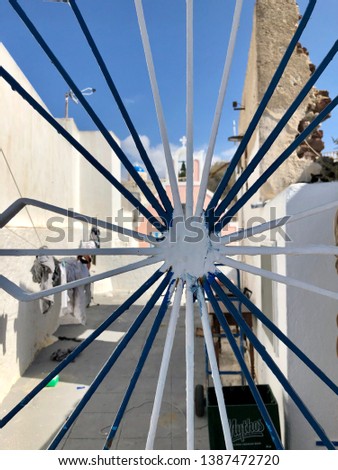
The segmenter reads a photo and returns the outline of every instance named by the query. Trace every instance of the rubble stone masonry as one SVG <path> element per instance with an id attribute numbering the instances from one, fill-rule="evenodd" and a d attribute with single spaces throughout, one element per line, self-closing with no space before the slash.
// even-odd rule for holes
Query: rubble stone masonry
<path id="1" fill-rule="evenodd" d="M 298 7 L 295 0 L 256 0 L 251 41 L 245 82 L 242 100 L 245 110 L 241 111 L 239 126 L 239 133 L 244 134 L 298 25 L 300 18 Z M 246 154 L 242 161 L 242 167 L 245 167 L 265 141 L 308 80 L 315 69 L 315 65 L 311 63 L 308 51 L 299 42 L 272 97 L 248 146 Z M 322 139 L 323 133 L 318 127 L 299 148 L 287 160 L 262 188 L 259 196 L 261 200 L 271 199 L 292 183 L 301 182 L 310 182 L 314 175 L 321 171 L 321 167 L 316 161 L 321 155 L 324 145 Z M 270 165 L 325 106 L 330 100 L 328 92 L 313 88 L 292 117 L 261 162 L 255 178 L 264 172 Z"/>

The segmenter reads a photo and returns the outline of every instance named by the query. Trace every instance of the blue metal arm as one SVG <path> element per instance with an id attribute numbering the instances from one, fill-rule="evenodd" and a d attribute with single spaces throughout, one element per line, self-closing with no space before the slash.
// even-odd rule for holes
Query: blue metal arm
<path id="1" fill-rule="evenodd" d="M 127 111 L 103 59 L 85 21 L 84 20 L 75 0 L 70 0 L 69 3 L 90 46 L 97 61 L 109 88 L 113 96 L 129 130 L 141 157 L 152 180 L 163 204 L 170 218 L 172 214 L 173 210 L 171 203 L 155 170 L 149 158 L 138 134 Z"/>
<path id="2" fill-rule="evenodd" d="M 243 356 L 232 333 L 229 325 L 213 293 L 207 280 L 204 279 L 203 286 L 210 301 L 216 316 L 222 328 L 223 329 L 231 347 L 239 364 L 247 381 L 249 387 L 255 399 L 260 412 L 275 445 L 278 450 L 283 449 L 283 446 L 262 398 L 249 371 Z"/>
<path id="3" fill-rule="evenodd" d="M 305 98 L 321 75 L 325 70 L 336 54 L 338 49 L 338 40 L 335 43 L 303 88 L 284 115 L 278 122 L 276 126 L 250 162 L 247 167 L 229 191 L 223 200 L 216 209 L 215 214 L 216 218 L 220 217 L 227 207 L 237 194 L 266 154 L 291 117 Z"/>
<path id="4" fill-rule="evenodd" d="M 1 65 L 0 67 L 0 74 L 13 90 L 19 93 L 21 97 L 25 100 L 61 135 L 100 173 L 142 214 L 146 217 L 149 222 L 161 232 L 166 229 L 141 203 L 133 194 L 129 191 L 98 161 L 60 124 L 13 78 Z"/>
<path id="5" fill-rule="evenodd" d="M 97 375 L 88 389 L 80 401 L 74 409 L 50 444 L 47 450 L 55 450 L 62 439 L 74 422 L 97 389 L 109 372 L 128 344 L 140 327 L 152 309 L 162 293 L 169 283 L 172 276 L 172 272 L 168 272 L 147 303 L 121 340 L 118 344 L 113 352 Z"/>
<path id="6" fill-rule="evenodd" d="M 166 220 L 167 216 L 162 207 L 142 178 L 136 170 L 131 162 L 124 153 L 118 144 L 104 125 L 87 101 L 80 90 L 69 75 L 55 55 L 49 47 L 19 4 L 17 0 L 9 0 L 9 2 L 13 8 L 22 20 L 46 54 L 62 76 L 74 94 L 93 121 L 117 156 L 123 164 L 148 200 L 161 217 Z"/>
<path id="7" fill-rule="evenodd" d="M 4 427 L 10 420 L 34 398 L 47 384 L 69 364 L 83 351 L 104 331 L 126 311 L 164 274 L 158 270 L 132 295 L 95 330 L 85 339 L 61 362 L 30 392 L 26 395 L 24 399 L 5 415 L 0 421 L 0 429 Z"/>
<path id="8" fill-rule="evenodd" d="M 175 281 L 174 279 L 169 286 L 166 293 L 147 339 L 136 367 L 118 411 L 113 424 L 108 435 L 104 446 L 104 450 L 108 450 L 111 446 L 124 414 L 128 404 L 146 361 L 164 317 L 167 311 L 170 301 L 170 296 L 171 298 L 173 284 Z"/>
<path id="9" fill-rule="evenodd" d="M 267 180 L 291 154 L 325 118 L 338 104 L 338 95 L 325 108 L 308 126 L 289 146 L 270 166 L 255 182 L 243 195 L 229 210 L 219 221 L 216 225 L 215 230 L 218 233 L 224 226 L 229 223 L 232 218 L 238 211 L 258 190 Z"/>
<path id="10" fill-rule="evenodd" d="M 310 0 L 306 10 L 298 26 L 298 27 L 285 52 L 258 107 L 244 135 L 236 152 L 231 160 L 228 168 L 213 196 L 206 210 L 207 217 L 211 211 L 213 211 L 221 197 L 231 177 L 253 134 L 264 111 L 281 77 L 296 46 L 310 18 L 316 4 L 316 0 Z"/>
<path id="11" fill-rule="evenodd" d="M 245 333 L 252 344 L 286 391 L 292 399 L 310 425 L 325 444 L 328 449 L 335 450 L 334 446 L 319 423 L 316 420 L 312 414 L 274 361 L 268 353 L 262 343 L 258 339 L 244 320 L 233 307 L 232 303 L 227 298 L 223 290 L 215 280 L 215 274 L 209 274 L 208 279 L 211 285 L 220 298 L 224 305 L 233 316 L 235 320 Z M 221 273 L 217 271 L 217 276 L 222 283 L 225 276 Z"/>

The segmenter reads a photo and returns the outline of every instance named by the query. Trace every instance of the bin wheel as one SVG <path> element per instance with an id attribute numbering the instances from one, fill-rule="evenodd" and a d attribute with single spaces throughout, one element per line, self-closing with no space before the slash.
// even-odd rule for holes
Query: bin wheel
<path id="1" fill-rule="evenodd" d="M 204 389 L 203 385 L 199 384 L 198 383 L 195 387 L 195 394 L 194 398 L 195 404 L 195 412 L 198 417 L 204 417 L 206 402 L 204 394 Z"/>

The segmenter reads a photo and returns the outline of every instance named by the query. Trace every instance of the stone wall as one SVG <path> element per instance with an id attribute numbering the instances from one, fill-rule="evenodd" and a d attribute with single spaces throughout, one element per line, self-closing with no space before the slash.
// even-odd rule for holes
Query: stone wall
<path id="1" fill-rule="evenodd" d="M 300 18 L 298 8 L 295 0 L 256 0 L 253 28 L 245 83 L 242 100 L 245 110 L 241 111 L 239 125 L 239 134 L 244 134 L 297 27 Z M 271 99 L 247 148 L 246 156 L 242 159 L 242 167 L 246 166 L 260 148 L 299 93 L 314 71 L 315 67 L 311 62 L 308 52 L 302 45 L 298 44 Z M 263 201 L 272 198 L 292 183 L 301 182 L 310 182 L 313 174 L 320 172 L 320 166 L 314 162 L 313 152 L 320 153 L 323 147 L 322 132 L 317 128 L 315 133 L 295 152 L 286 161 L 261 189 L 259 197 Z M 267 169 L 270 165 L 287 147 L 295 138 L 318 113 L 329 100 L 328 93 L 324 91 L 319 91 L 314 88 L 301 104 L 263 159 L 257 172 L 251 179 L 255 179 Z"/>
<path id="2" fill-rule="evenodd" d="M 241 284 L 252 290 L 252 301 L 326 373 L 335 381 L 337 376 L 336 357 L 336 302 L 329 298 L 250 275 L 243 272 Z M 317 128 L 298 148 L 241 211 L 240 222 L 243 227 L 297 213 L 337 199 L 337 182 L 312 184 L 299 184 L 315 181 L 315 176 L 322 173 L 322 165 L 326 158 L 321 156 L 323 146 L 321 129 Z M 256 0 L 256 4 L 246 78 L 242 101 L 245 109 L 240 116 L 239 134 L 244 134 L 289 43 L 299 20 L 299 13 L 295 0 Z M 284 346 L 271 335 L 258 321 L 255 326 L 258 338 L 325 429 L 329 436 L 334 436 L 338 413 L 331 412 L 335 407 L 332 394 L 315 379 Z M 252 159 L 315 70 L 307 50 L 302 44 L 298 44 L 249 144 L 242 162 L 242 168 Z M 263 267 L 277 273 L 334 291 L 336 283 L 335 258 L 331 256 L 271 256 L 269 268 L 263 264 L 268 262 L 262 257 L 245 257 L 243 261 L 258 268 Z M 245 244 L 256 246 L 284 246 L 288 236 L 295 245 L 334 244 L 333 220 L 336 211 L 332 209 L 264 234 L 260 237 L 245 240 Z M 275 376 L 262 360 L 257 356 L 257 376 L 260 383 L 270 383 L 280 407 L 282 433 L 287 449 L 315 449 L 317 438 L 293 403 L 285 394 Z M 250 179 L 249 185 L 259 177 L 331 100 L 327 91 L 313 88 L 282 132 Z M 337 172 L 337 167 L 328 166 L 327 173 Z M 250 207 L 260 200 L 265 203 Z M 324 321 L 319 313 L 326 313 Z"/>

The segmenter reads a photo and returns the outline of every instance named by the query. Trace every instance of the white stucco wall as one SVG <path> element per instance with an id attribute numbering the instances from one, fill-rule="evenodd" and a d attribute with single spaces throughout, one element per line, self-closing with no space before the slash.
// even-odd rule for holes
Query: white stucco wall
<path id="1" fill-rule="evenodd" d="M 121 196 L 81 155 L 22 99 L 2 78 L 0 84 L 0 213 L 20 197 L 32 198 L 88 215 L 104 219 L 109 217 L 111 222 L 117 223 L 118 211 L 121 207 Z M 38 302 L 19 303 L 0 289 L 0 402 L 15 381 L 31 362 L 40 346 L 55 332 L 58 324 L 59 310 L 57 306 L 43 316 Z M 28 211 L 24 209 L 0 231 L 0 248 L 38 248 L 44 244 L 51 248 L 78 247 L 81 240 L 87 238 L 90 228 L 78 221 L 74 224 L 66 219 L 53 221 L 53 228 L 63 229 L 63 236 L 47 226 L 52 222 L 51 218 L 61 216 L 29 206 Z M 73 119 L 58 119 L 60 123 L 78 140 L 119 180 L 121 176 L 121 163 L 98 131 L 84 132 L 78 129 Z M 30 270 L 34 257 L 14 258 L 0 258 L 0 273 L 19 285 L 32 292 L 40 287 L 32 282 Z M 4 46 L 0 43 L 0 64 L 46 109 L 38 95 Z M 97 257 L 97 266 L 93 266 L 92 275 L 125 263 L 122 259 Z M 94 293 L 112 295 L 114 286 L 111 279 L 95 284 Z M 122 246 L 126 244 L 114 233 L 111 238 L 102 243 L 102 247 Z M 131 228 L 131 222 L 125 222 L 124 227 Z M 104 229 L 101 234 L 106 239 Z"/>
<path id="2" fill-rule="evenodd" d="M 241 226 L 247 228 L 254 226 L 285 215 L 285 201 L 284 192 L 263 207 L 251 208 L 251 203 L 257 203 L 259 200 L 254 199 L 244 206 L 240 214 L 241 222 Z M 255 366 L 258 383 L 263 384 L 269 384 L 276 399 L 279 405 L 281 431 L 282 437 L 284 434 L 284 423 L 283 408 L 284 394 L 279 382 L 257 353 L 255 353 Z M 264 345 L 267 351 L 284 374 L 287 375 L 287 350 L 280 342 L 273 340 L 260 321 L 256 321 L 254 317 L 254 329 L 258 338 Z M 287 330 L 286 311 L 286 287 L 281 284 L 272 283 L 271 288 L 273 291 L 273 301 L 274 309 L 268 312 L 264 311 L 286 335 Z M 285 238 L 283 229 L 268 232 L 265 232 L 252 238 L 243 241 L 243 245 L 256 246 L 272 246 L 277 243 L 280 247 L 285 245 Z M 252 292 L 251 301 L 262 310 L 263 308 L 262 290 L 266 288 L 260 276 L 255 276 L 242 271 L 242 287 L 248 287 Z M 285 257 L 281 256 L 274 256 L 273 260 L 275 272 L 284 275 L 286 274 Z M 261 268 L 261 256 L 244 256 L 243 261 L 250 265 Z"/>
<path id="3" fill-rule="evenodd" d="M 60 165 L 60 158 L 64 159 L 69 149 L 65 144 L 57 145 L 60 138 L 29 106 L 18 94 L 13 92 L 8 84 L 0 79 L 0 101 L 1 105 L 0 120 L 0 173 L 1 177 L 0 192 L 0 212 L 4 210 L 21 195 L 47 201 L 67 208 L 67 201 L 74 199 L 74 188 L 71 183 L 71 179 L 74 175 L 74 160 L 70 159 L 69 165 Z M 24 304 L 20 303 L 0 290 L 1 332 L 0 369 L 1 373 L 0 388 L 0 401 L 17 378 L 29 365 L 44 339 L 55 331 L 59 312 L 54 310 L 43 316 L 38 302 Z M 47 218 L 51 215 L 37 209 L 29 209 L 30 219 L 26 210 L 21 211 L 7 226 L 0 231 L 0 243 L 2 248 L 37 248 L 45 243 L 45 238 L 48 234 L 46 227 Z M 38 286 L 34 286 L 31 279 L 30 269 L 33 263 L 33 258 L 0 258 L 0 272 L 19 285 L 30 290 L 36 290 Z M 44 106 L 39 97 L 3 45 L 0 45 L 0 61 L 4 68 L 15 77 L 36 100 Z M 33 230 L 31 218 L 35 227 Z"/>
<path id="4" fill-rule="evenodd" d="M 338 332 L 336 321 L 338 306 L 336 301 L 307 291 L 274 283 L 274 320 L 279 328 L 325 372 L 334 382 L 338 382 L 336 343 Z M 278 341 L 272 341 L 259 321 L 256 325 L 257 335 L 281 370 L 332 440 L 336 440 L 338 433 L 338 411 L 334 394 L 324 385 L 284 346 Z M 242 214 L 244 226 L 256 224 L 286 215 L 291 215 L 338 199 L 338 183 L 298 184 L 292 185 L 266 204 L 263 208 L 253 208 L 248 204 Z M 256 353 L 257 374 L 259 383 L 269 383 L 279 404 L 282 426 L 282 434 L 288 449 L 318 449 L 316 443 L 319 439 L 284 392 L 278 381 Z M 298 245 L 317 244 L 335 245 L 333 223 L 336 210 L 329 210 L 286 226 L 286 235 L 292 240 L 286 242 L 282 229 L 266 233 L 265 237 L 245 241 L 245 244 L 272 246 L 276 241 L 279 247 L 286 243 Z M 335 267 L 335 256 L 283 256 L 273 256 L 274 271 L 336 292 L 338 279 Z M 243 285 L 253 290 L 252 301 L 262 309 L 262 282 L 260 277 L 243 273 Z M 261 267 L 261 257 L 246 257 L 245 261 L 250 264 Z"/>
<path id="5" fill-rule="evenodd" d="M 75 178 L 77 157 L 69 154 L 70 147 L 18 94 L 12 91 L 9 85 L 1 78 L 0 83 L 1 109 L 0 118 L 0 147 L 3 153 L 0 157 L 0 172 L 1 176 L 0 195 L 0 210 L 2 211 L 15 200 L 20 198 L 16 184 L 24 197 L 31 197 L 63 207 L 67 207 L 70 200 L 74 199 L 74 186 L 71 180 Z M 19 68 L 4 47 L 0 43 L 0 62 L 38 102 L 44 106 L 37 94 Z M 30 212 L 36 227 L 44 227 L 47 215 L 43 211 L 32 208 Z M 14 226 L 32 226 L 26 212 L 22 211 L 9 225 Z M 70 155 L 66 165 L 60 163 L 66 159 L 65 155 Z"/>
<path id="6" fill-rule="evenodd" d="M 20 375 L 25 371 L 32 361 L 37 351 L 52 340 L 51 336 L 57 328 L 60 308 L 60 297 L 55 295 L 55 304 L 46 314 L 42 313 L 40 301 L 26 302 L 20 302 L 0 289 L 0 402 Z M 0 257 L 0 273 L 30 293 L 38 290 L 38 285 L 33 283 L 30 271 L 33 264 L 33 257 Z M 23 228 L 13 228 L 9 230 L 4 228 L 0 232 L 0 238 L 1 248 L 17 247 L 22 248 L 29 248 L 36 245 L 36 232 Z M 46 236 L 46 230 L 37 229 L 39 236 Z"/>
<path id="7" fill-rule="evenodd" d="M 338 374 L 336 344 L 338 333 L 336 320 L 338 311 L 338 301 L 290 287 L 287 291 L 287 311 L 288 335 L 334 382 L 338 384 Z M 329 438 L 336 441 L 338 437 L 338 413 L 337 396 L 331 391 L 291 354 L 288 354 L 288 377 L 315 417 L 325 430 Z M 338 277 L 335 267 L 336 258 L 332 256 L 316 255 L 318 256 L 306 256 L 288 257 L 286 263 L 287 275 L 336 292 L 338 283 Z M 311 244 L 335 245 L 334 230 L 335 210 L 330 210 L 289 225 L 288 234 L 295 243 L 304 245 Z M 338 182 L 307 185 L 296 185 L 288 191 L 286 207 L 289 215 L 333 201 L 338 201 Z M 286 430 L 287 444 L 290 449 L 318 449 L 316 443 L 319 439 L 292 402 L 288 401 L 285 408 L 287 426 Z"/>

